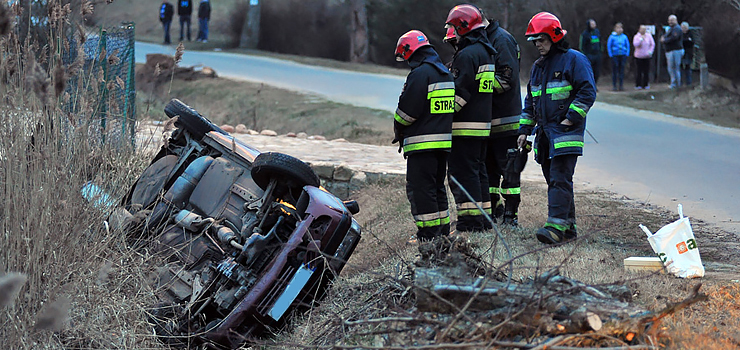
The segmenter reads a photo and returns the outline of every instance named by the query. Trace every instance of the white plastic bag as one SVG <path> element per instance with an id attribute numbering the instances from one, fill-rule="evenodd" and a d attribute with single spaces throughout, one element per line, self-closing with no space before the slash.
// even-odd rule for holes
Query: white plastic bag
<path id="1" fill-rule="evenodd" d="M 705 272 L 695 238 L 688 217 L 684 217 L 681 204 L 678 204 L 678 211 L 680 219 L 663 227 L 653 235 L 648 228 L 641 224 L 639 226 L 648 235 L 648 240 L 653 249 L 666 267 L 668 272 L 682 278 L 690 278 L 703 277 Z"/>

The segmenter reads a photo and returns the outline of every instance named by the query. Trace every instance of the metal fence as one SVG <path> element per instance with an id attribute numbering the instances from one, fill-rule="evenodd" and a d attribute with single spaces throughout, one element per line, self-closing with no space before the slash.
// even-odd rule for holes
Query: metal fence
<path id="1" fill-rule="evenodd" d="M 133 146 L 135 131 L 136 114 L 135 101 L 136 94 L 135 83 L 135 48 L 134 23 L 130 22 L 116 27 L 100 28 L 85 33 L 84 43 L 80 44 L 80 40 L 76 38 L 69 39 L 69 48 L 64 56 L 64 63 L 68 65 L 78 60 L 79 55 L 83 55 L 81 72 L 69 81 L 66 88 L 69 97 L 63 108 L 79 122 L 89 126 L 91 134 L 99 136 L 100 143 L 122 143 L 128 140 Z"/>

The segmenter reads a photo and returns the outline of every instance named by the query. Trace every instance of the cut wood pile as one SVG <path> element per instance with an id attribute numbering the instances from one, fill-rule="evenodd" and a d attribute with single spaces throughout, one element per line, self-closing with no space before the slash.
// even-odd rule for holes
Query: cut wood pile
<path id="1" fill-rule="evenodd" d="M 164 54 L 146 54 L 146 63 L 137 67 L 136 74 L 137 89 L 147 92 L 151 92 L 166 83 L 170 83 L 172 79 L 186 80 L 187 81 L 208 78 L 214 78 L 218 76 L 212 68 L 203 66 L 182 67 L 177 65 L 173 56 Z"/>
<path id="2" fill-rule="evenodd" d="M 474 247 L 462 239 L 444 239 L 420 245 L 421 258 L 408 282 L 407 291 L 415 293 L 416 309 L 392 312 L 392 316 L 378 319 L 345 321 L 344 326 L 383 324 L 388 327 L 376 327 L 373 333 L 391 344 L 406 344 L 397 348 L 432 349 L 476 349 L 493 348 L 516 349 L 557 349 L 611 347 L 623 349 L 658 349 L 661 345 L 660 320 L 691 304 L 706 299 L 705 295 L 699 293 L 700 283 L 695 286 L 692 293 L 683 301 L 656 312 L 650 312 L 631 303 L 632 291 L 624 285 L 609 285 L 591 286 L 562 275 L 554 269 L 524 281 L 511 280 L 505 265 L 496 269 L 486 268 L 474 251 Z"/>

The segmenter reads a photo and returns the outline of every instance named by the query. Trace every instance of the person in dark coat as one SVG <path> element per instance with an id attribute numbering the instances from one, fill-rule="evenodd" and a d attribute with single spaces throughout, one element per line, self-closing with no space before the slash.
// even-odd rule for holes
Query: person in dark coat
<path id="1" fill-rule="evenodd" d="M 185 37 L 184 29 L 187 25 L 187 40 L 191 42 L 191 30 L 190 28 L 191 24 L 192 4 L 192 0 L 178 0 L 178 13 L 180 25 L 180 41 L 183 41 Z"/>
<path id="2" fill-rule="evenodd" d="M 431 240 L 439 236 L 447 236 L 450 231 L 450 221 L 446 188 L 445 183 L 447 163 L 452 141 L 452 125 L 454 109 L 455 85 L 453 77 L 423 33 L 417 30 L 412 30 L 401 36 L 398 41 L 395 52 L 397 61 L 407 61 L 412 71 L 408 75 L 399 99 L 398 107 L 394 116 L 394 143 L 399 142 L 407 160 L 406 188 L 413 218 L 418 229 L 416 236 L 419 241 Z"/>
<path id="3" fill-rule="evenodd" d="M 199 30 L 198 34 L 197 41 L 207 42 L 208 38 L 208 26 L 210 18 L 211 12 L 211 6 L 209 0 L 201 0 L 198 11 L 198 18 Z"/>
<path id="4" fill-rule="evenodd" d="M 692 86 L 692 73 L 691 66 L 693 62 L 694 56 L 694 51 L 695 45 L 693 35 L 690 31 L 689 23 L 685 21 L 681 23 L 681 29 L 683 33 L 683 42 L 684 54 L 681 60 L 681 75 L 686 86 Z"/>
<path id="5" fill-rule="evenodd" d="M 579 45 L 579 50 L 588 58 L 591 65 L 595 81 L 598 84 L 601 66 L 602 56 L 602 45 L 600 41 L 600 32 L 594 19 L 588 19 L 587 23 L 588 25 L 587 29 L 581 34 Z"/>
<path id="6" fill-rule="evenodd" d="M 577 238 L 577 234 L 573 182 L 573 177 L 577 160 L 583 153 L 587 115 L 596 98 L 595 84 L 588 58 L 580 52 L 570 49 L 565 38 L 567 31 L 563 29 L 558 18 L 550 13 L 542 12 L 535 15 L 530 21 L 526 32 L 527 40 L 534 43 L 541 56 L 534 64 L 531 71 L 520 125 L 518 142 L 520 147 L 524 147 L 528 136 L 535 130 L 535 159 L 542 167 L 542 171 L 548 185 L 548 218 L 543 227 L 537 231 L 536 238 L 541 242 L 547 244 L 556 244 Z"/>
<path id="7" fill-rule="evenodd" d="M 447 28 L 454 27 L 457 42 L 456 46 L 457 50 L 453 59 L 452 70 L 455 82 L 455 111 L 452 127 L 452 145 L 448 173 L 450 178 L 454 177 L 459 182 L 460 187 L 450 180 L 451 191 L 454 197 L 458 216 L 456 230 L 460 232 L 482 231 L 492 227 L 483 214 L 491 214 L 492 206 L 489 190 L 489 184 L 485 161 L 488 139 L 490 135 L 492 111 L 492 98 L 495 87 L 495 67 L 494 57 L 496 53 L 487 36 L 480 11 L 472 5 L 457 5 L 449 12 L 446 23 Z"/>
<path id="8" fill-rule="evenodd" d="M 164 44 L 171 44 L 170 35 L 170 28 L 174 12 L 174 6 L 166 0 L 164 0 L 160 6 L 159 19 L 163 26 L 164 34 Z"/>
<path id="9" fill-rule="evenodd" d="M 486 155 L 486 169 L 488 173 L 489 187 L 493 213 L 497 221 L 507 225 L 518 226 L 518 210 L 520 202 L 520 173 L 506 170 L 510 156 L 516 151 L 519 125 L 522 110 L 520 82 L 519 78 L 520 66 L 520 48 L 514 37 L 507 31 L 499 26 L 499 22 L 494 20 L 487 20 L 484 15 L 484 23 L 489 40 L 496 51 L 495 60 L 495 78 L 494 85 L 491 127 L 491 132 Z"/>
<path id="10" fill-rule="evenodd" d="M 662 36 L 660 40 L 663 44 L 665 48 L 665 53 L 668 72 L 670 76 L 670 89 L 676 89 L 680 86 L 681 78 L 680 66 L 681 60 L 684 54 L 683 41 L 683 33 L 678 23 L 677 17 L 671 14 L 668 18 L 668 22 L 670 27 L 666 33 Z"/>

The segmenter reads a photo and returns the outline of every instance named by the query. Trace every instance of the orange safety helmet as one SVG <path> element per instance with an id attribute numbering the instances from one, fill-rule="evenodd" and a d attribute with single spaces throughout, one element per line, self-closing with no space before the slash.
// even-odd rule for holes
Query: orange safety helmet
<path id="1" fill-rule="evenodd" d="M 540 12 L 533 16 L 530 20 L 525 34 L 528 38 L 526 39 L 529 41 L 537 40 L 544 34 L 548 35 L 554 43 L 561 41 L 568 32 L 562 28 L 561 23 L 556 16 L 548 12 Z"/>
<path id="2" fill-rule="evenodd" d="M 429 46 L 431 45 L 428 39 L 424 33 L 418 30 L 412 30 L 402 35 L 398 40 L 397 45 L 395 52 L 396 60 L 400 62 L 408 60 L 417 49 L 424 46 Z"/>
<path id="3" fill-rule="evenodd" d="M 468 4 L 456 5 L 451 9 L 446 20 L 446 24 L 454 27 L 458 34 L 462 36 L 467 34 L 471 31 L 479 28 L 484 27 L 483 21 L 483 17 L 480 11 L 476 6 Z"/>
<path id="4" fill-rule="evenodd" d="M 455 31 L 454 27 L 450 26 L 447 29 L 446 34 L 443 39 L 443 42 L 448 43 L 453 43 L 453 45 L 456 41 Z"/>

